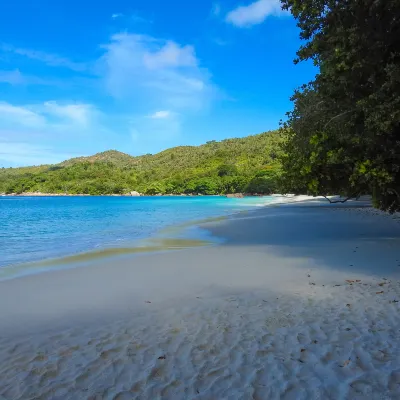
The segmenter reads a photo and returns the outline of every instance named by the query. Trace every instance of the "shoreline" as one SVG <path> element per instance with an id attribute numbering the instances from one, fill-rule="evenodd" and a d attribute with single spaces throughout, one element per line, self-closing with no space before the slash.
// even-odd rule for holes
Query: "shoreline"
<path id="1" fill-rule="evenodd" d="M 0 193 L 0 197 L 205 197 L 203 196 L 212 197 L 227 197 L 234 198 L 257 197 L 266 197 L 271 195 L 263 194 L 235 194 L 237 193 L 229 194 L 207 195 L 193 193 L 187 194 L 183 193 L 179 194 L 161 194 L 161 193 L 152 195 L 139 193 L 133 195 L 128 193 L 124 194 L 98 194 L 94 195 L 90 194 L 79 194 L 57 193 L 46 193 L 28 192 L 23 193 Z"/>
<path id="2" fill-rule="evenodd" d="M 118 246 L 107 246 L 97 249 L 93 249 L 77 253 L 73 253 L 54 258 L 48 258 L 27 262 L 7 265 L 0 267 L 0 282 L 5 280 L 16 279 L 25 276 L 47 273 L 53 270 L 86 267 L 96 262 L 114 258 L 118 261 L 118 258 L 125 256 L 131 256 L 174 251 L 201 246 L 211 246 L 220 244 L 224 239 L 223 237 L 207 234 L 206 224 L 232 218 L 238 214 L 255 211 L 261 207 L 268 207 L 307 201 L 317 202 L 324 199 L 321 197 L 315 197 L 303 195 L 285 195 L 276 194 L 269 196 L 256 196 L 260 198 L 276 198 L 276 200 L 249 206 L 249 208 L 244 210 L 239 209 L 237 210 L 232 209 L 228 215 L 224 215 L 212 217 L 208 217 L 198 220 L 189 220 L 182 223 L 173 224 L 165 227 L 158 231 L 155 236 L 135 240 L 131 245 L 116 247 Z M 193 235 L 187 235 L 190 230 L 197 230 L 197 233 Z"/>
<path id="3" fill-rule="evenodd" d="M 387 243 L 386 250 L 394 251 L 400 243 L 400 219 L 396 216 L 391 216 L 370 208 L 367 203 L 355 202 L 351 205 L 320 203 L 314 199 L 283 204 L 272 204 L 266 207 L 254 207 L 253 209 L 235 213 L 226 218 L 218 217 L 184 224 L 184 230 L 187 226 L 198 227 L 213 237 L 221 239 L 219 243 L 214 242 L 210 245 L 195 247 L 186 247 L 177 251 L 141 252 L 133 256 L 100 258 L 86 265 L 74 265 L 69 268 L 47 269 L 42 273 L 27 274 L 10 279 L 0 280 L 0 288 L 15 286 L 29 287 L 31 282 L 42 286 L 44 281 L 48 281 L 45 291 L 51 290 L 55 279 L 60 282 L 64 279 L 88 282 L 97 280 L 97 273 L 104 275 L 99 286 L 106 286 L 115 271 L 119 283 L 124 274 L 130 275 L 135 271 L 142 275 L 142 263 L 153 266 L 167 264 L 169 268 L 185 271 L 185 265 L 195 269 L 204 263 L 203 257 L 211 263 L 219 265 L 221 259 L 225 267 L 228 260 L 236 264 L 240 260 L 248 253 L 250 258 L 242 261 L 243 265 L 249 264 L 254 265 L 256 259 L 262 261 L 264 257 L 273 259 L 279 264 L 286 264 L 285 259 L 301 266 L 309 260 L 318 260 L 325 257 L 326 248 L 316 246 L 316 242 L 327 240 L 330 247 L 333 240 L 337 245 L 345 246 L 347 255 L 352 244 L 343 239 L 352 236 L 352 232 L 345 232 L 329 229 L 323 223 L 323 229 L 318 228 L 318 237 L 315 237 L 315 228 L 311 227 L 311 232 L 297 230 L 303 227 L 304 220 L 299 226 L 299 215 L 307 221 L 307 213 L 325 216 L 335 224 L 342 222 L 333 213 L 338 213 L 344 220 L 360 218 L 373 221 L 358 228 L 376 231 L 376 221 L 382 230 L 376 234 L 383 237 L 373 245 L 381 247 L 384 239 Z M 393 264 L 388 270 L 382 267 L 376 275 L 393 274 L 392 268 L 396 266 L 395 277 L 400 279 L 400 271 L 395 264 L 400 264 L 400 246 L 399 255 L 392 260 Z M 381 264 L 379 251 L 374 253 L 372 244 L 366 251 L 371 254 L 364 262 L 368 265 L 373 261 Z M 359 233 L 357 240 L 368 240 L 368 233 Z M 297 248 L 306 248 L 307 254 L 296 254 Z M 392 238 L 387 233 L 396 228 L 397 236 Z M 81 292 L 77 300 L 82 301 L 86 294 Z M 195 259 L 194 265 L 188 264 L 187 259 Z M 350 271 L 354 269 L 356 265 L 348 264 Z M 294 254 L 286 253 L 292 247 Z M 340 255 L 333 254 L 334 258 L 340 259 Z M 291 218 L 297 214 L 293 225 Z M 171 225 L 172 230 L 180 227 Z M 238 255 L 237 260 L 230 252 Z M 0 303 L 3 294 L 0 289 Z M 1 325 L 1 306 L 0 308 L 0 327 Z M 331 251 L 327 256 L 332 258 Z M 26 290 L 18 289 L 18 293 Z M 369 275 L 372 270 L 366 270 Z M 79 289 L 85 291 L 85 286 Z M 57 291 L 52 296 L 57 297 Z M 310 245 L 314 250 L 310 252 Z M 286 249 L 283 254 L 281 248 Z M 90 290 L 97 290 L 95 286 Z M 392 222 L 387 227 L 387 222 Z M 50 264 L 55 260 L 49 260 Z M 30 296 L 35 294 L 31 291 Z M 64 302 L 69 300 L 64 298 Z"/>
<path id="4" fill-rule="evenodd" d="M 0 396 L 16 399 L 35 397 L 58 399 L 95 398 L 163 398 L 168 399 L 253 398 L 397 398 L 400 394 L 400 339 L 398 317 L 400 309 L 400 225 L 395 217 L 376 213 L 361 202 L 338 205 L 306 201 L 270 207 L 260 207 L 225 220 L 206 223 L 203 228 L 226 239 L 221 245 L 160 254 L 156 253 L 116 261 L 104 260 L 91 267 L 56 271 L 0 282 L 0 374 Z"/>

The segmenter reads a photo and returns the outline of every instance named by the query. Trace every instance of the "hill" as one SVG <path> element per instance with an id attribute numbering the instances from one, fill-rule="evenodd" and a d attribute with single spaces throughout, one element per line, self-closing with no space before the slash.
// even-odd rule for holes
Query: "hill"
<path id="1" fill-rule="evenodd" d="M 119 151 L 115 150 L 109 150 L 104 152 L 98 153 L 92 156 L 74 158 L 64 161 L 57 165 L 65 166 L 69 166 L 78 163 L 87 162 L 91 163 L 98 162 L 106 162 L 111 163 L 117 166 L 124 166 L 133 165 L 135 157 Z"/>
<path id="2" fill-rule="evenodd" d="M 280 168 L 277 159 L 281 151 L 282 136 L 279 132 L 274 131 L 241 138 L 229 139 L 218 142 L 212 141 L 200 146 L 182 146 L 169 149 L 154 155 L 150 154 L 136 157 L 114 150 L 99 153 L 92 156 L 74 158 L 55 165 L 0 169 L 0 193 L 18 193 L 29 192 L 83 194 L 122 194 L 135 190 L 146 194 L 169 193 L 189 193 L 212 194 L 242 192 L 268 193 L 274 191 Z"/>

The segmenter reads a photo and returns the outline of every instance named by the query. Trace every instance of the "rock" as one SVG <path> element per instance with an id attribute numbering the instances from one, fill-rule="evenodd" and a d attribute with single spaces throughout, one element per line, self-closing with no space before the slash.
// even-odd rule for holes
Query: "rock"
<path id="1" fill-rule="evenodd" d="M 229 198 L 242 198 L 244 197 L 243 193 L 234 193 L 232 194 L 227 194 L 226 197 Z"/>
<path id="2" fill-rule="evenodd" d="M 138 192 L 136 191 L 132 191 L 131 190 L 130 195 L 136 197 L 140 196 L 142 195 Z"/>

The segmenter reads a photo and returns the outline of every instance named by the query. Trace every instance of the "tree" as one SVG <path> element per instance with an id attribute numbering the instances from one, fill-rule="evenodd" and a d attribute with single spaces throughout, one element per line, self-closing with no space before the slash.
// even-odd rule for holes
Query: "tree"
<path id="1" fill-rule="evenodd" d="M 264 170 L 260 171 L 252 178 L 244 190 L 249 193 L 267 194 L 271 194 L 277 191 L 278 185 L 277 186 L 279 173 L 277 171 L 273 169 L 274 170 Z"/>
<path id="2" fill-rule="evenodd" d="M 196 180 L 194 183 L 194 193 L 202 194 L 207 195 L 214 195 L 219 193 L 219 191 L 218 182 L 212 178 L 203 178 Z"/>
<path id="3" fill-rule="evenodd" d="M 235 193 L 241 193 L 245 192 L 249 181 L 247 177 L 241 176 L 225 176 L 220 180 L 219 191 L 219 192 L 224 194 Z"/>
<path id="4" fill-rule="evenodd" d="M 238 171 L 237 167 L 235 165 L 231 164 L 221 164 L 217 169 L 217 173 L 219 177 L 228 176 L 233 176 L 237 175 Z"/>
<path id="5" fill-rule="evenodd" d="M 145 194 L 149 195 L 164 194 L 165 192 L 165 188 L 161 183 L 157 182 L 155 182 L 146 188 L 144 192 L 145 192 Z"/>
<path id="6" fill-rule="evenodd" d="M 297 61 L 312 60 L 319 70 L 315 80 L 296 91 L 293 97 L 294 107 L 283 127 L 288 137 L 285 147 L 287 155 L 283 157 L 284 185 L 287 189 L 292 185 L 297 190 L 306 187 L 312 194 L 328 194 L 340 192 L 350 197 L 365 192 L 373 193 L 376 207 L 395 212 L 400 209 L 400 34 L 400 4 L 398 0 L 349 0 L 345 1 L 329 0 L 282 0 L 283 7 L 290 10 L 298 22 L 305 43 L 298 51 Z"/>

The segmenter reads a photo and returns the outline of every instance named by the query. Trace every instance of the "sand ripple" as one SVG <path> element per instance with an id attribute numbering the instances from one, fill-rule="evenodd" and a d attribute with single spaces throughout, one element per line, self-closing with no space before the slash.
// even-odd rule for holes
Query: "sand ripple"
<path id="1" fill-rule="evenodd" d="M 400 281 L 377 281 L 373 284 L 358 282 L 329 287 L 311 286 L 308 295 L 274 297 L 265 293 L 239 294 L 217 299 L 196 298 L 194 304 L 153 311 L 154 303 L 148 304 L 148 312 L 132 315 L 131 319 L 96 328 L 72 329 L 54 334 L 15 340 L 3 338 L 0 343 L 0 399 L 92 399 L 295 399 L 389 399 L 400 398 L 400 320 L 399 315 Z"/>

